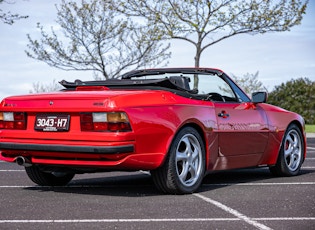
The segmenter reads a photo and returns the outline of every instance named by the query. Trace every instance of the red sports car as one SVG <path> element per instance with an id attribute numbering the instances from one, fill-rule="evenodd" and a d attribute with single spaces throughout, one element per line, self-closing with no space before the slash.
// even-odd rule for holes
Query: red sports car
<path id="1" fill-rule="evenodd" d="M 32 181 L 39 185 L 56 186 L 66 185 L 78 173 L 104 172 L 114 170 L 149 170 L 158 189 L 165 193 L 182 194 L 196 191 L 207 173 L 214 171 L 250 167 L 268 166 L 273 174 L 280 176 L 292 176 L 298 174 L 306 154 L 306 144 L 303 118 L 297 114 L 266 103 L 267 95 L 264 91 L 253 93 L 251 100 L 222 70 L 206 68 L 164 68 L 132 71 L 125 74 L 120 78 L 101 81 L 88 81 L 60 82 L 65 88 L 59 92 L 7 97 L 0 104 L 0 160 L 16 163 L 25 166 L 26 173 Z"/>

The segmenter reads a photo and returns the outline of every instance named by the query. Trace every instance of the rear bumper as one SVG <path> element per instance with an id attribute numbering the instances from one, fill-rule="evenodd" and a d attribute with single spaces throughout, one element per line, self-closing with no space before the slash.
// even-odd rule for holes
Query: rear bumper
<path id="1" fill-rule="evenodd" d="M 90 169 L 111 170 L 150 170 L 158 168 L 162 163 L 164 159 L 165 153 L 158 152 L 150 153 L 140 153 L 136 152 L 135 143 L 133 142 L 124 142 L 119 144 L 107 146 L 102 145 L 98 146 L 94 145 L 77 145 L 44 144 L 4 142 L 0 142 L 0 160 L 8 162 L 15 162 L 17 157 L 20 156 L 27 158 L 30 164 L 42 165 L 58 167 L 67 167 L 71 168 L 82 167 Z"/>
<path id="2" fill-rule="evenodd" d="M 19 143 L 1 142 L 0 145 L 0 149 L 3 150 L 11 150 L 32 151 L 54 152 L 59 152 L 80 153 L 89 153 L 110 154 L 127 153 L 134 152 L 134 147 L 133 145 L 111 146 L 81 146 L 59 145 L 37 144 L 23 144 Z"/>

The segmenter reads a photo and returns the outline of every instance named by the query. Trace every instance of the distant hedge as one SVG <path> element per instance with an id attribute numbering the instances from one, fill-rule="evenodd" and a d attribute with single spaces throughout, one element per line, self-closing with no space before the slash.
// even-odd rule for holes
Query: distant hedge
<path id="1" fill-rule="evenodd" d="M 315 82 L 314 82 L 307 78 L 301 78 L 297 79 L 293 79 L 287 82 L 275 87 L 273 91 L 269 93 L 268 103 L 276 105 L 288 110 L 296 112 L 303 116 L 307 124 L 315 124 Z"/>

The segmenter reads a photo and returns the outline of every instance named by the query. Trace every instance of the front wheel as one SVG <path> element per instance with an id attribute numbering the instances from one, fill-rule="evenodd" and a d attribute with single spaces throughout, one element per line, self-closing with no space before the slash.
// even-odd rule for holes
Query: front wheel
<path id="1" fill-rule="evenodd" d="M 68 184 L 73 178 L 75 174 L 71 173 L 67 173 L 55 172 L 50 173 L 41 171 L 37 166 L 34 165 L 29 167 L 25 167 L 26 172 L 29 178 L 35 183 L 42 186 L 63 186 Z"/>
<path id="2" fill-rule="evenodd" d="M 165 161 L 162 167 L 151 171 L 152 178 L 157 188 L 165 193 L 178 194 L 183 194 L 192 193 L 198 189 L 202 181 L 205 170 L 205 150 L 203 141 L 199 133 L 193 128 L 189 127 L 185 127 L 178 133 L 172 143 Z"/>
<path id="3" fill-rule="evenodd" d="M 279 154 L 277 162 L 275 166 L 270 166 L 269 168 L 272 174 L 276 176 L 294 176 L 298 174 L 300 170 L 302 164 L 304 160 L 304 155 L 305 145 L 304 141 L 303 136 L 300 129 L 294 124 L 291 124 L 288 128 L 284 136 Z"/>

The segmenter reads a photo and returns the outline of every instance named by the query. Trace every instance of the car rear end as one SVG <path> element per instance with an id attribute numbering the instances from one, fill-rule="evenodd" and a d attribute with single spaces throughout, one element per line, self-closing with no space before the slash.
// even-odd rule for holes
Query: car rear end
<path id="1" fill-rule="evenodd" d="M 128 115 L 122 107 L 117 106 L 114 99 L 117 95 L 126 94 L 126 97 L 133 92 L 111 92 L 107 91 L 101 92 L 91 91 L 89 92 L 60 92 L 52 94 L 45 94 L 21 96 L 6 98 L 1 102 L 0 113 L 0 160 L 17 163 L 23 165 L 47 165 L 56 167 L 83 168 L 90 170 L 131 169 L 151 169 L 159 166 L 162 161 L 163 153 L 136 154 L 135 134 Z"/>

